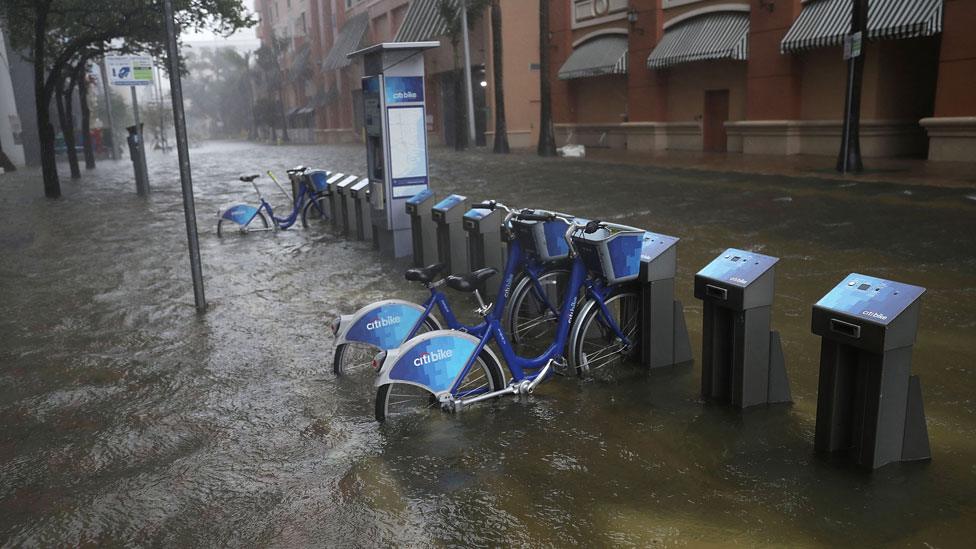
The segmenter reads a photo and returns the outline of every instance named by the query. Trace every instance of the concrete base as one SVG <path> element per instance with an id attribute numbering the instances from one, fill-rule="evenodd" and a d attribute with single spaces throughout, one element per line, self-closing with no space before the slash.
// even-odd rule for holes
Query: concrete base
<path id="1" fill-rule="evenodd" d="M 700 151 L 702 147 L 702 137 L 700 123 L 696 121 L 683 122 L 632 122 L 617 124 L 555 124 L 557 145 L 580 144 L 590 147 L 633 150 L 641 151 L 678 150 Z"/>
<path id="2" fill-rule="evenodd" d="M 929 139 L 929 160 L 942 161 L 960 161 L 971 162 L 976 161 L 976 117 L 940 117 L 936 118 L 925 118 L 920 121 L 920 125 L 927 131 Z"/>
<path id="3" fill-rule="evenodd" d="M 777 121 L 743 121 L 725 122 L 730 152 L 742 152 L 746 154 L 786 155 L 802 154 L 835 156 L 839 150 L 842 120 L 819 120 L 813 121 L 781 120 Z M 925 151 L 925 136 L 917 122 L 910 120 L 861 120 L 861 153 L 865 157 L 889 157 L 919 155 Z"/>
<path id="4" fill-rule="evenodd" d="M 507 134 L 510 149 L 525 149 L 537 147 L 537 138 L 533 137 L 531 130 L 508 130 Z M 486 131 L 485 133 L 487 146 L 490 148 L 494 145 L 494 131 Z"/>

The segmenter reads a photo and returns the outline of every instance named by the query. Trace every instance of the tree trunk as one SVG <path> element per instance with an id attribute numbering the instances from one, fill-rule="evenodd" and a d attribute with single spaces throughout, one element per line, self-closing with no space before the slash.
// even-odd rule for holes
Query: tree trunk
<path id="1" fill-rule="evenodd" d="M 79 179 L 81 175 L 76 148 L 73 103 L 74 90 L 76 86 L 75 74 L 71 74 L 67 79 L 69 83 L 65 94 L 63 98 L 64 102 L 64 120 L 66 127 L 62 127 L 70 169 L 70 177 L 73 179 Z"/>
<path id="2" fill-rule="evenodd" d="M 50 1 L 40 1 L 35 6 L 34 43 L 33 47 L 34 69 L 34 84 L 35 106 L 39 137 L 43 183 L 46 197 L 54 199 L 62 197 L 57 170 L 54 129 L 51 123 L 49 109 L 53 90 L 45 85 L 46 64 L 45 55 L 45 42 L 47 38 L 47 18 Z"/>
<path id="3" fill-rule="evenodd" d="M 461 65 L 458 41 L 452 42 L 454 58 L 453 87 L 454 103 L 454 132 L 455 136 L 454 147 L 455 151 L 463 151 L 467 148 L 468 128 L 467 130 L 466 110 L 463 79 L 464 73 Z"/>
<path id="4" fill-rule="evenodd" d="M 491 26 L 493 47 L 492 51 L 494 86 L 495 120 L 495 128 L 493 151 L 497 153 L 509 153 L 510 149 L 508 140 L 505 108 L 503 78 L 503 57 L 502 18 L 500 0 L 492 0 L 491 9 Z"/>
<path id="5" fill-rule="evenodd" d="M 549 0 L 539 0 L 540 36 L 539 52 L 540 62 L 540 133 L 537 151 L 539 156 L 556 156 L 556 151 L 551 106 L 550 74 L 549 25 Z"/>
<path id="6" fill-rule="evenodd" d="M 282 142 L 290 142 L 287 130 L 288 128 L 287 118 L 285 114 L 284 97 L 283 88 L 279 80 L 277 86 L 279 109 L 282 125 Z"/>
<path id="7" fill-rule="evenodd" d="M 91 131 L 90 127 L 91 117 L 90 107 L 88 103 L 88 88 L 89 84 L 87 76 L 87 60 L 81 64 L 79 71 L 81 75 L 79 82 L 79 95 L 81 111 L 81 123 L 83 139 L 83 147 L 86 171 L 96 168 L 93 145 L 91 141 Z"/>

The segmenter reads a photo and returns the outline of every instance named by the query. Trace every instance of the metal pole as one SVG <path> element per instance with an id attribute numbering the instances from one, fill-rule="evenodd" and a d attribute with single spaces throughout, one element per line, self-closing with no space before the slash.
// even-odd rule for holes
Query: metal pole
<path id="1" fill-rule="evenodd" d="M 471 76 L 471 67 L 466 0 L 462 0 L 462 6 L 461 21 L 463 37 L 464 63 L 464 71 L 466 92 L 467 112 L 469 136 L 472 145 L 475 145 L 476 137 L 476 129 L 474 117 L 474 111 L 473 90 Z"/>
<path id="2" fill-rule="evenodd" d="M 111 92 L 109 85 L 105 60 L 103 59 L 100 68 L 101 79 L 106 103 L 108 123 L 110 128 L 111 146 L 110 154 L 112 160 L 118 160 L 117 145 L 118 136 L 116 135 L 112 110 L 111 99 Z"/>
<path id="3" fill-rule="evenodd" d="M 852 41 L 852 37 L 857 34 L 860 38 L 860 51 L 858 55 L 852 55 L 848 61 L 848 72 L 845 90 L 845 106 L 841 140 L 841 147 L 836 168 L 842 173 L 857 173 L 863 171 L 863 165 L 860 148 L 859 129 L 863 74 L 867 34 L 868 0 L 854 0 L 852 4 L 850 32 L 845 40 Z"/>
<path id="4" fill-rule="evenodd" d="M 145 154 L 145 146 L 144 137 L 141 126 L 139 112 L 136 88 L 135 86 L 130 86 L 131 98 L 133 104 L 134 122 L 138 139 L 138 151 L 139 159 L 136 163 L 136 179 L 137 193 L 141 196 L 148 195 L 149 191 L 148 169 Z"/>
<path id="5" fill-rule="evenodd" d="M 167 47 L 172 105 L 179 163 L 188 246 L 196 309 L 200 312 L 204 312 L 206 307 L 199 246 L 186 131 L 181 82 L 179 70 L 179 55 L 172 3 L 172 0 L 164 0 L 163 4 L 167 38 Z"/>

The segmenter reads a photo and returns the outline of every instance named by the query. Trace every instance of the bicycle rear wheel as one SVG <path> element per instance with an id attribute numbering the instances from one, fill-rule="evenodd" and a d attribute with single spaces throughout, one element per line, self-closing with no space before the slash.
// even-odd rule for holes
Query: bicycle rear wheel
<path id="1" fill-rule="evenodd" d="M 317 229 L 323 227 L 328 220 L 327 214 L 328 210 L 328 204 L 325 197 L 318 196 L 313 198 L 306 203 L 303 208 L 301 214 L 302 227 L 306 229 L 312 227 Z"/>
<path id="2" fill-rule="evenodd" d="M 243 234 L 247 232 L 253 225 L 255 230 L 259 229 L 266 230 L 269 228 L 269 222 L 262 212 L 258 211 L 256 214 L 247 225 L 242 227 L 234 222 L 222 218 L 218 221 L 217 230 L 218 237 L 222 237 L 225 232 L 228 232 L 229 229 L 224 226 L 233 227 L 229 230 Z"/>
<path id="3" fill-rule="evenodd" d="M 373 345 L 357 342 L 347 342 L 336 347 L 334 355 L 333 370 L 336 376 L 354 375 L 371 370 L 371 362 L 380 349 Z M 439 329 L 435 321 L 428 317 L 424 319 L 423 323 L 416 335 Z"/>
<path id="4" fill-rule="evenodd" d="M 375 406 L 375 419 L 380 422 L 407 417 L 438 408 L 438 402 L 434 394 L 424 388 L 410 384 L 394 382 L 380 386 L 377 390 Z M 472 367 L 459 386 L 456 395 L 477 394 L 498 390 L 504 385 L 504 378 L 500 367 L 491 355 L 483 351 L 477 358 Z"/>
<path id="5" fill-rule="evenodd" d="M 538 278 L 539 284 L 545 295 L 545 301 L 531 278 L 527 274 L 520 278 L 512 295 L 507 317 L 508 330 L 513 343 L 517 345 L 550 344 L 554 339 L 560 311 L 568 284 L 569 271 L 561 269 L 544 272 Z"/>
<path id="6" fill-rule="evenodd" d="M 570 366 L 575 368 L 578 375 L 582 377 L 613 377 L 623 366 L 636 364 L 639 359 L 639 293 L 625 291 L 613 295 L 604 302 L 612 320 L 632 343 L 629 347 L 625 347 L 608 323 L 596 301 L 590 300 L 583 306 L 580 314 L 573 328 L 570 340 Z"/>

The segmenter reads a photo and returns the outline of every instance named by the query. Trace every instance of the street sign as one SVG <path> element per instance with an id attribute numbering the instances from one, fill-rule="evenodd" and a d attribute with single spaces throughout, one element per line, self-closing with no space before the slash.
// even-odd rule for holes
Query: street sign
<path id="1" fill-rule="evenodd" d="M 862 32 L 857 32 L 845 36 L 844 43 L 844 59 L 847 60 L 854 58 L 860 57 L 862 53 Z"/>
<path id="2" fill-rule="evenodd" d="M 147 86 L 153 83 L 153 62 L 151 56 L 141 55 L 133 55 L 131 56 L 106 56 L 105 58 L 111 84 L 119 86 Z"/>

